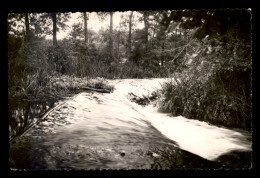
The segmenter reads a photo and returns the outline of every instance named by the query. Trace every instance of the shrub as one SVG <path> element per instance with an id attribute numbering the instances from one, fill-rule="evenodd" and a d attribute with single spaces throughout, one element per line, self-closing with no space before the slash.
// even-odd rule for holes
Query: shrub
<path id="1" fill-rule="evenodd" d="M 158 104 L 162 112 L 170 112 L 175 116 L 182 115 L 188 118 L 196 119 L 219 125 L 242 128 L 248 130 L 252 129 L 251 128 L 251 72 L 250 68 L 237 66 L 235 67 L 225 67 L 215 66 L 210 63 L 204 62 L 204 63 L 195 67 L 191 67 L 185 71 L 181 72 L 179 85 L 173 82 L 166 82 L 163 86 Z"/>

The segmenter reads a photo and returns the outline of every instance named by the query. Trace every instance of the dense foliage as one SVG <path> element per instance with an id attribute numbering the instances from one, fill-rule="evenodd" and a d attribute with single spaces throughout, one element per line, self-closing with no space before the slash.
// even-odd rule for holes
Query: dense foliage
<path id="1" fill-rule="evenodd" d="M 166 83 L 162 91 L 162 98 L 160 102 L 161 109 L 165 111 L 169 111 L 175 115 L 183 115 L 189 118 L 203 120 L 211 123 L 241 128 L 249 130 L 251 129 L 251 73 L 251 36 L 250 13 L 245 10 L 237 10 L 225 11 L 213 11 L 209 12 L 193 11 L 171 12 L 170 17 L 164 16 L 164 22 L 167 27 L 169 25 L 169 21 L 173 20 L 179 22 L 182 27 L 188 29 L 194 29 L 193 38 L 199 39 L 200 45 L 200 49 L 198 54 L 192 61 L 189 67 L 183 70 L 179 76 L 181 83 L 177 84 L 173 83 Z"/>

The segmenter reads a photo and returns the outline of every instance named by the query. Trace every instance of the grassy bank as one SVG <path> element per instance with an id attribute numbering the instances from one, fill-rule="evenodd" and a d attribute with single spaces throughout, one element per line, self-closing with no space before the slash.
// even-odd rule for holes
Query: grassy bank
<path id="1" fill-rule="evenodd" d="M 250 80 L 251 76 L 250 70 L 243 70 L 238 68 L 231 70 L 226 69 L 205 70 L 205 72 L 192 72 L 188 71 L 182 73 L 179 78 L 181 82 L 176 83 L 170 81 L 165 83 L 159 93 L 158 105 L 161 111 L 170 113 L 174 116 L 182 115 L 188 118 L 205 121 L 211 124 L 245 129 L 246 130 L 251 130 L 251 84 Z"/>
<path id="2" fill-rule="evenodd" d="M 109 85 L 107 81 L 103 78 L 90 79 L 86 78 L 80 78 L 73 76 L 62 75 L 54 74 L 48 75 L 37 73 L 32 75 L 28 75 L 27 78 L 16 83 L 16 85 L 10 86 L 8 90 L 9 122 L 9 138 L 12 139 L 20 135 L 28 129 L 32 123 L 34 123 L 44 115 L 48 110 L 52 108 L 55 102 L 64 98 L 72 95 L 82 91 L 82 88 L 104 89 L 107 91 L 113 91 L 113 86 Z"/>

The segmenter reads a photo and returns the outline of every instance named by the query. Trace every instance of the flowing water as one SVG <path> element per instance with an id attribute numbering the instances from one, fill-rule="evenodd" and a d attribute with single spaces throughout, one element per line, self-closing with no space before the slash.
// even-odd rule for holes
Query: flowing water
<path id="1" fill-rule="evenodd" d="M 159 169 L 208 168 L 218 168 L 224 165 L 216 161 L 219 156 L 237 150 L 247 153 L 251 151 L 251 137 L 250 133 L 232 130 L 209 125 L 203 122 L 187 119 L 183 117 L 171 117 L 166 114 L 160 113 L 151 105 L 144 107 L 130 101 L 129 96 L 129 91 L 139 96 L 145 95 L 150 93 L 161 86 L 165 79 L 125 79 L 109 81 L 115 86 L 115 90 L 111 93 L 83 92 L 73 97 L 60 102 L 56 108 L 39 124 L 34 127 L 26 134 L 29 144 L 26 149 L 28 155 L 26 168 L 29 169 Z M 245 160 L 250 163 L 251 160 Z"/>

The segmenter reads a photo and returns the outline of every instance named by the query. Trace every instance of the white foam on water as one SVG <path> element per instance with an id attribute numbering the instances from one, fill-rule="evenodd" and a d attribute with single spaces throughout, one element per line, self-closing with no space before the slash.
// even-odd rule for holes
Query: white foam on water
<path id="1" fill-rule="evenodd" d="M 181 116 L 175 117 L 170 117 L 168 114 L 158 113 L 157 109 L 150 106 L 142 109 L 142 113 L 145 113 L 146 117 L 152 124 L 156 128 L 163 134 L 170 139 L 176 141 L 179 146 L 183 149 L 193 153 L 209 160 L 213 160 L 221 155 L 229 152 L 235 150 L 240 150 L 251 151 L 251 147 L 252 143 L 248 140 L 246 136 L 236 131 L 215 126 L 210 125 L 204 122 L 199 121 L 195 120 L 191 120 Z"/>
<path id="2" fill-rule="evenodd" d="M 221 155 L 233 150 L 251 150 L 252 144 L 250 140 L 251 134 L 246 135 L 244 132 L 240 132 L 233 130 L 215 126 L 196 120 L 188 119 L 182 116 L 174 117 L 170 116 L 167 114 L 158 112 L 156 108 L 151 105 L 143 107 L 129 100 L 128 93 L 131 92 L 138 96 L 146 95 L 161 87 L 161 84 L 168 79 L 126 79 L 122 80 L 109 81 L 116 86 L 113 93 L 108 94 L 96 93 L 91 94 L 87 93 L 81 93 L 71 100 L 67 101 L 67 107 L 66 112 L 69 117 L 67 118 L 72 124 L 63 128 L 64 132 L 70 134 L 77 130 L 87 130 L 86 125 L 90 130 L 94 130 L 98 127 L 108 127 L 117 129 L 118 128 L 123 128 L 127 130 L 139 127 L 140 133 L 143 128 L 147 127 L 144 121 L 145 120 L 149 122 L 159 131 L 165 136 L 174 141 L 184 150 L 188 151 L 209 160 L 213 160 Z M 59 131 L 58 127 L 56 130 Z"/>
<path id="3" fill-rule="evenodd" d="M 170 139 L 176 142 L 183 149 L 209 160 L 213 160 L 223 154 L 227 153 L 231 151 L 238 150 L 251 151 L 252 149 L 251 134 L 247 133 L 246 135 L 237 131 L 211 125 L 205 122 L 185 118 L 181 116 L 173 117 L 168 114 L 158 112 L 156 108 L 151 105 L 144 107 L 140 106 L 135 103 L 130 103 L 138 112 L 142 113 L 151 124 L 164 135 Z M 160 82 L 166 81 L 163 79 L 152 79 L 154 80 L 145 79 L 138 82 L 133 80 L 125 81 L 116 85 L 117 90 L 116 92 L 121 94 L 125 96 L 128 91 L 141 95 L 146 94 L 153 91 L 157 88 L 160 88 Z"/>

